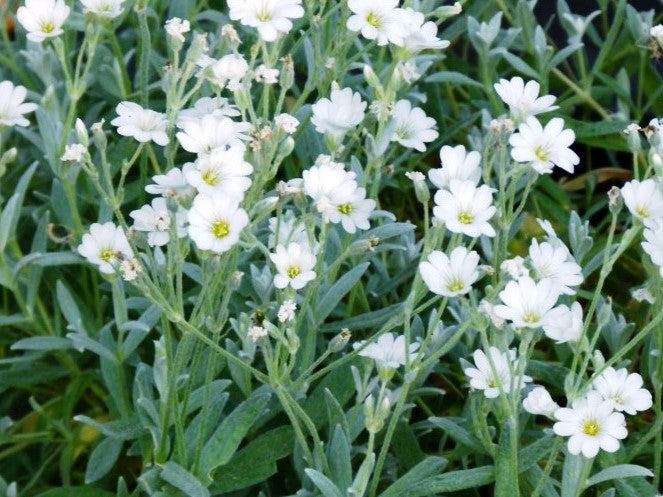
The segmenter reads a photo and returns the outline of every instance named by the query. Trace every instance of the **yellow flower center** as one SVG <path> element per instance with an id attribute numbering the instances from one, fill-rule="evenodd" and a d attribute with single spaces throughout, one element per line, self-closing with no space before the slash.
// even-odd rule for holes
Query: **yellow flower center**
<path id="1" fill-rule="evenodd" d="M 451 292 L 458 292 L 463 290 L 464 286 L 463 282 L 459 280 L 455 280 L 450 283 L 447 288 Z"/>
<path id="2" fill-rule="evenodd" d="M 55 29 L 55 27 L 53 23 L 49 21 L 47 21 L 41 25 L 41 31 L 46 34 L 52 33 Z"/>
<path id="3" fill-rule="evenodd" d="M 338 206 L 337 208 L 340 213 L 345 215 L 349 215 L 351 214 L 353 210 L 353 206 L 349 203 L 345 203 Z"/>
<path id="4" fill-rule="evenodd" d="M 373 12 L 371 12 L 367 15 L 366 20 L 366 22 L 370 25 L 377 29 L 379 29 L 382 25 L 383 21 L 381 16 Z"/>
<path id="5" fill-rule="evenodd" d="M 263 22 L 267 22 L 271 20 L 272 18 L 272 13 L 266 10 L 258 12 L 256 16 L 259 21 Z"/>
<path id="6" fill-rule="evenodd" d="M 229 235 L 230 231 L 230 225 L 225 221 L 218 221 L 213 223 L 211 229 L 212 233 L 215 237 L 220 239 L 224 238 Z"/>
<path id="7" fill-rule="evenodd" d="M 108 263 L 116 257 L 115 252 L 110 248 L 106 248 L 101 251 L 100 255 L 100 259 L 103 261 Z"/>
<path id="8" fill-rule="evenodd" d="M 534 324 L 540 321 L 540 317 L 532 313 L 528 313 L 523 316 L 523 321 L 528 324 Z"/>
<path id="9" fill-rule="evenodd" d="M 472 224 L 474 220 L 474 216 L 471 213 L 467 212 L 461 212 L 458 216 L 458 220 L 461 224 L 465 224 L 467 225 Z"/>
<path id="10" fill-rule="evenodd" d="M 219 180 L 219 176 L 212 171 L 208 170 L 202 173 L 202 179 L 206 184 L 210 186 L 214 186 L 218 184 Z"/>
<path id="11" fill-rule="evenodd" d="M 488 388 L 496 388 L 498 385 L 496 380 L 492 378 L 487 381 Z"/>
<path id="12" fill-rule="evenodd" d="M 294 279 L 295 278 L 301 274 L 301 268 L 297 266 L 292 266 L 288 268 L 287 273 L 290 279 Z"/>
<path id="13" fill-rule="evenodd" d="M 591 419 L 584 422 L 582 430 L 585 435 L 592 436 L 597 436 L 601 430 L 600 426 L 596 420 Z"/>
<path id="14" fill-rule="evenodd" d="M 537 146 L 534 151 L 535 156 L 536 156 L 539 161 L 544 162 L 548 161 L 550 157 L 550 155 L 549 151 L 542 146 Z"/>
<path id="15" fill-rule="evenodd" d="M 647 218 L 649 217 L 649 213 L 647 209 L 644 207 L 638 207 L 635 212 L 636 212 L 636 214 L 642 218 Z"/>

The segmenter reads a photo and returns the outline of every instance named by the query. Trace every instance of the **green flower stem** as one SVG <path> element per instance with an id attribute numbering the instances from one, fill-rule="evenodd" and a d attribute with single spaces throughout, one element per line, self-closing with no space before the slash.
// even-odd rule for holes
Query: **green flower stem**
<path id="1" fill-rule="evenodd" d="M 122 281 L 116 278 L 111 282 L 115 323 L 116 327 L 118 331 L 116 348 L 117 368 L 121 390 L 121 405 L 118 406 L 124 418 L 130 416 L 132 412 L 132 408 L 127 387 L 127 380 L 123 363 L 124 359 L 122 349 L 124 334 L 122 327 L 128 320 L 124 290 Z"/>
<path id="2" fill-rule="evenodd" d="M 303 452 L 303 456 L 309 467 L 316 468 L 315 460 L 303 432 L 299 421 L 292 408 L 288 399 L 284 394 L 284 389 L 277 387 L 275 391 L 293 427 L 294 433 Z"/>
<path id="3" fill-rule="evenodd" d="M 558 455 L 564 442 L 564 440 L 560 437 L 556 437 L 549 457 L 547 461 L 542 474 L 538 482 L 531 495 L 531 497 L 538 497 L 541 493 L 545 485 L 549 480 L 550 475 L 553 469 Z"/>
<path id="4" fill-rule="evenodd" d="M 589 325 L 598 302 L 598 297 L 607 277 L 611 272 L 614 265 L 617 260 L 631 244 L 640 231 L 640 226 L 635 226 L 625 233 L 615 253 L 610 257 L 612 238 L 610 234 L 614 235 L 616 220 L 617 215 L 613 215 L 613 219 L 611 223 L 610 232 L 604 256 L 604 260 L 596 290 L 589 309 L 583 328 L 583 332 L 580 340 L 584 339 L 588 332 Z M 590 361 L 592 352 L 595 348 L 600 336 L 601 329 L 597 326 L 590 343 L 590 347 L 585 355 L 582 365 L 576 378 L 574 393 L 579 389 Z M 578 352 L 574 353 L 574 364 L 577 364 Z M 574 365 L 570 371 L 575 372 Z"/>

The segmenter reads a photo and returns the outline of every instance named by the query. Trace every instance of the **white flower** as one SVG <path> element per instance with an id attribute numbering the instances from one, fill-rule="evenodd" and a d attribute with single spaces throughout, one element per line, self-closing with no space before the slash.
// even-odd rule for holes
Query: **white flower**
<path id="1" fill-rule="evenodd" d="M 574 168 L 580 161 L 578 155 L 569 148 L 575 140 L 575 133 L 570 129 L 564 129 L 564 120 L 560 118 L 553 118 L 543 127 L 535 117 L 530 117 L 518 127 L 518 133 L 514 133 L 508 140 L 512 147 L 511 156 L 515 161 L 530 164 L 532 168 L 540 174 L 550 174 L 555 166 L 559 167 L 570 173 L 574 173 Z"/>
<path id="2" fill-rule="evenodd" d="M 663 48 L 663 24 L 659 24 L 650 28 L 650 36 L 654 38 L 658 43 L 661 48 Z"/>
<path id="3" fill-rule="evenodd" d="M 543 219 L 538 218 L 536 219 L 537 223 L 546 234 L 548 237 L 553 238 L 557 238 L 557 235 L 555 231 L 551 222 Z"/>
<path id="4" fill-rule="evenodd" d="M 406 353 L 408 353 L 410 361 L 415 360 L 420 343 L 411 343 L 407 352 L 406 347 L 405 338 L 402 334 L 397 336 L 391 333 L 386 333 L 377 338 L 377 342 L 369 343 L 363 350 L 359 351 L 359 355 L 375 360 L 379 368 L 394 370 L 398 368 L 406 363 Z M 364 346 L 368 341 L 361 341 L 353 344 L 353 348 L 356 350 Z"/>
<path id="5" fill-rule="evenodd" d="M 292 242 L 300 244 L 309 244 L 309 239 L 307 233 L 305 224 L 300 220 L 296 218 L 292 211 L 288 211 L 279 218 L 274 217 L 270 218 L 269 223 L 270 234 L 268 238 L 268 243 L 271 248 L 277 245 L 286 245 Z"/>
<path id="6" fill-rule="evenodd" d="M 250 131 L 251 127 L 250 123 L 236 122 L 225 116 L 205 115 L 198 121 L 188 121 L 183 124 L 182 131 L 178 132 L 176 136 L 181 145 L 186 151 L 201 155 L 206 154 L 210 154 L 214 151 L 219 149 L 223 150 L 231 147 L 244 147 L 243 140 L 250 139 L 246 133 Z"/>
<path id="7" fill-rule="evenodd" d="M 524 276 L 529 276 L 529 271 L 525 265 L 525 261 L 521 256 L 516 256 L 509 259 L 504 260 L 500 265 L 500 270 L 508 274 L 512 279 L 516 280 Z"/>
<path id="8" fill-rule="evenodd" d="M 644 230 L 644 237 L 646 241 L 641 242 L 644 250 L 650 257 L 653 263 L 658 266 L 660 275 L 663 277 L 663 223 L 657 223 Z"/>
<path id="9" fill-rule="evenodd" d="M 313 114 L 311 120 L 318 132 L 322 134 L 328 134 L 336 138 L 340 138 L 346 133 L 361 123 L 365 116 L 366 102 L 363 102 L 359 93 L 354 92 L 349 88 L 340 89 L 335 82 L 332 87 L 330 98 L 322 98 L 312 106 L 312 110 Z"/>
<path id="10" fill-rule="evenodd" d="M 504 305 L 495 305 L 495 311 L 497 315 L 504 319 L 512 322 L 515 327 L 524 328 L 538 328 L 548 322 L 550 312 L 555 305 L 559 296 L 558 290 L 550 280 L 543 280 L 537 283 L 528 276 L 523 276 L 519 280 L 508 282 L 504 290 L 500 292 L 499 296 Z"/>
<path id="11" fill-rule="evenodd" d="M 61 158 L 62 162 L 67 162 L 80 163 L 84 159 L 87 149 L 84 145 L 80 144 L 71 144 L 65 146 L 65 152 Z"/>
<path id="12" fill-rule="evenodd" d="M 543 330 L 546 336 L 559 344 L 569 342 L 578 342 L 582 336 L 583 326 L 583 312 L 582 307 L 579 302 L 574 302 L 570 308 L 565 305 L 558 306 L 551 310 L 548 315 L 548 319 L 543 325 Z"/>
<path id="13" fill-rule="evenodd" d="M 167 244 L 170 239 L 171 216 L 165 198 L 160 197 L 153 199 L 151 205 L 145 205 L 139 209 L 131 212 L 130 217 L 134 219 L 134 223 L 133 228 L 138 231 L 147 233 L 147 241 L 150 246 L 162 246 Z M 182 238 L 186 233 L 186 229 L 184 225 L 186 218 L 186 211 L 180 208 L 176 214 L 177 235 Z"/>
<path id="14" fill-rule="evenodd" d="M 160 113 L 144 108 L 133 102 L 123 101 L 116 107 L 117 117 L 111 121 L 112 125 L 118 127 L 117 131 L 119 135 L 131 137 L 142 143 L 153 141 L 157 144 L 164 146 L 170 142 L 166 131 L 167 125 L 167 120 L 165 114 Z"/>
<path id="15" fill-rule="evenodd" d="M 277 315 L 278 320 L 282 323 L 294 321 L 295 317 L 297 306 L 294 300 L 289 299 L 284 301 L 279 308 Z"/>
<path id="16" fill-rule="evenodd" d="M 27 36 L 28 40 L 40 43 L 48 38 L 58 36 L 63 33 L 62 27 L 70 13 L 70 9 L 66 4 L 64 0 L 26 0 L 25 5 L 20 7 L 17 12 L 16 17 L 21 24 L 28 32 Z"/>
<path id="17" fill-rule="evenodd" d="M 209 250 L 218 254 L 225 252 L 238 242 L 241 232 L 249 223 L 247 212 L 240 208 L 234 199 L 221 196 L 211 196 L 200 194 L 195 198 L 192 206 L 188 213 L 189 229 L 189 235 L 199 249 L 204 250 Z"/>
<path id="18" fill-rule="evenodd" d="M 121 273 L 124 280 L 130 282 L 135 280 L 138 276 L 142 269 L 137 260 L 133 258 L 131 259 L 127 259 L 122 261 L 119 268 Z"/>
<path id="19" fill-rule="evenodd" d="M 601 448 L 607 452 L 616 452 L 619 448 L 618 440 L 623 439 L 627 436 L 624 415 L 613 411 L 612 402 L 603 400 L 600 394 L 592 391 L 584 398 L 574 400 L 571 408 L 560 408 L 555 413 L 555 418 L 559 420 L 552 428 L 558 436 L 569 437 L 568 446 L 569 453 L 576 455 L 582 453 L 585 458 L 594 458 Z"/>
<path id="20" fill-rule="evenodd" d="M 324 215 L 335 208 L 334 198 L 350 196 L 357 188 L 357 184 L 355 180 L 355 174 L 345 171 L 343 164 L 335 163 L 321 163 L 303 172 L 303 187 L 304 193 L 313 199 L 319 212 Z"/>
<path id="21" fill-rule="evenodd" d="M 123 260 L 133 258 L 133 254 L 125 234 L 121 227 L 114 225 L 111 221 L 104 224 L 95 223 L 90 226 L 89 233 L 84 234 L 82 238 L 82 242 L 78 247 L 78 252 L 90 262 L 99 266 L 99 270 L 103 273 L 110 274 L 115 272 L 114 264 L 118 265 Z"/>
<path id="22" fill-rule="evenodd" d="M 594 389 L 602 396 L 604 400 L 611 402 L 614 410 L 626 412 L 628 414 L 635 415 L 637 411 L 643 411 L 651 408 L 653 404 L 651 393 L 646 389 L 642 388 L 643 384 L 643 379 L 639 374 L 635 373 L 629 374 L 625 368 L 617 370 L 609 366 L 593 383 Z"/>
<path id="23" fill-rule="evenodd" d="M 366 38 L 370 40 L 377 40 L 377 44 L 381 46 L 391 43 L 402 47 L 406 33 L 402 20 L 402 9 L 397 8 L 400 0 L 348 0 L 348 7 L 354 14 L 347 20 L 347 27 L 350 31 L 359 32 Z"/>
<path id="24" fill-rule="evenodd" d="M 268 336 L 268 334 L 265 328 L 261 326 L 253 326 L 248 329 L 247 335 L 252 339 L 253 343 L 255 343 L 261 338 Z"/>
<path id="25" fill-rule="evenodd" d="M 471 289 L 472 284 L 480 277 L 477 269 L 479 261 L 479 255 L 474 251 L 469 251 L 464 247 L 460 246 L 453 249 L 449 257 L 441 251 L 432 251 L 427 260 L 420 263 L 419 270 L 422 278 L 430 291 L 438 295 L 450 297 L 467 294 Z"/>
<path id="26" fill-rule="evenodd" d="M 434 216 L 439 220 L 445 223 L 447 229 L 455 233 L 461 233 L 473 237 L 484 235 L 492 237 L 497 233 L 488 221 L 494 216 L 496 209 L 492 204 L 492 189 L 486 185 L 478 187 L 470 180 L 463 181 L 452 179 L 449 185 L 449 190 L 439 190 L 435 195 L 434 200 L 436 204 L 433 210 Z"/>
<path id="27" fill-rule="evenodd" d="M 646 287 L 639 288 L 635 288 L 631 290 L 631 294 L 634 300 L 638 302 L 646 302 L 652 304 L 654 304 L 656 300 L 650 289 Z"/>
<path id="28" fill-rule="evenodd" d="M 193 192 L 193 189 L 186 180 L 186 175 L 190 169 L 196 167 L 190 163 L 184 165 L 182 171 L 178 168 L 172 168 L 164 175 L 155 175 L 152 179 L 155 183 L 146 186 L 145 191 L 150 194 L 159 195 L 166 197 L 183 197 Z"/>
<path id="29" fill-rule="evenodd" d="M 277 83 L 280 71 L 274 68 L 268 68 L 266 65 L 262 64 L 256 68 L 254 76 L 257 82 L 272 85 Z"/>
<path id="30" fill-rule="evenodd" d="M 291 115 L 286 113 L 283 113 L 275 117 L 275 123 L 278 128 L 287 134 L 294 134 L 297 130 L 300 123 L 298 119 Z"/>
<path id="31" fill-rule="evenodd" d="M 404 31 L 404 39 L 403 46 L 409 53 L 414 54 L 427 49 L 443 49 L 449 46 L 450 42 L 446 40 L 440 40 L 437 36 L 438 27 L 435 22 L 431 21 L 425 22 L 425 15 L 410 8 L 406 9 L 400 9 L 399 14 Z"/>
<path id="32" fill-rule="evenodd" d="M 578 265 L 566 246 L 560 243 L 555 248 L 550 242 L 544 242 L 539 244 L 537 240 L 533 239 L 529 249 L 529 255 L 534 269 L 537 275 L 541 279 L 550 279 L 557 287 L 559 292 L 567 295 L 571 295 L 575 294 L 575 289 L 570 288 L 580 285 L 583 281 L 582 268 Z"/>
<path id="33" fill-rule="evenodd" d="M 228 99 L 219 97 L 202 97 L 195 102 L 194 107 L 180 111 L 178 115 L 177 127 L 182 129 L 187 122 L 199 122 L 205 115 L 212 115 L 218 117 L 236 117 L 242 115 L 237 107 L 229 103 Z"/>
<path id="34" fill-rule="evenodd" d="M 663 217 L 663 196 L 656 181 L 652 179 L 648 179 L 643 181 L 633 180 L 625 184 L 621 190 L 625 204 L 633 216 L 646 222 Z"/>
<path id="35" fill-rule="evenodd" d="M 256 28 L 260 36 L 264 41 L 271 42 L 275 41 L 279 35 L 287 33 L 292 29 L 293 25 L 291 19 L 296 19 L 301 18 L 304 14 L 304 10 L 301 5 L 301 0 L 228 0 L 229 14 L 230 19 L 234 20 L 238 20 L 244 25 Z"/>
<path id="36" fill-rule="evenodd" d="M 242 200 L 244 194 L 249 188 L 252 182 L 249 176 L 253 171 L 253 166 L 244 160 L 245 150 L 243 146 L 233 146 L 226 150 L 216 149 L 210 154 L 199 157 L 192 168 L 188 168 L 184 175 L 189 184 L 198 190 L 198 192 L 210 195 L 219 195 L 231 197 L 238 201 Z"/>
<path id="37" fill-rule="evenodd" d="M 418 171 L 413 171 L 409 172 L 406 172 L 404 175 L 414 183 L 423 183 L 425 180 L 425 176 L 422 172 Z"/>
<path id="38" fill-rule="evenodd" d="M 439 154 L 442 168 L 432 169 L 429 172 L 429 178 L 434 185 L 439 188 L 448 188 L 450 181 L 454 179 L 465 181 L 470 180 L 476 185 L 478 185 L 482 173 L 480 165 L 481 159 L 481 153 L 474 151 L 467 152 L 465 147 L 461 145 L 453 147 L 445 145 L 441 149 Z"/>
<path id="39" fill-rule="evenodd" d="M 523 401 L 523 407 L 527 412 L 535 415 L 552 416 L 559 407 L 559 405 L 554 401 L 545 387 L 537 386 L 531 391 Z"/>
<path id="40" fill-rule="evenodd" d="M 185 40 L 184 34 L 190 31 L 191 27 L 189 20 L 183 20 L 177 17 L 175 17 L 166 21 L 165 25 L 165 29 L 168 35 L 176 39 L 181 42 L 184 42 Z"/>
<path id="41" fill-rule="evenodd" d="M 403 80 L 406 84 L 410 85 L 416 81 L 421 77 L 417 66 L 414 62 L 410 61 L 406 61 L 404 62 L 399 62 L 396 66 L 394 72 L 395 77 Z M 374 112 L 380 120 L 381 113 L 379 112 Z M 373 104 L 378 102 L 376 101 L 371 104 L 371 110 L 374 110 Z M 374 109 L 379 111 L 381 109 Z M 391 108 L 389 115 L 391 115 Z"/>
<path id="42" fill-rule="evenodd" d="M 329 206 L 321 211 L 324 219 L 334 224 L 341 223 L 346 232 L 352 234 L 356 232 L 357 228 L 365 230 L 370 228 L 369 218 L 376 206 L 376 201 L 366 198 L 366 189 L 357 186 L 354 190 L 343 188 L 331 192 L 328 198 Z"/>
<path id="43" fill-rule="evenodd" d="M 275 253 L 270 254 L 270 258 L 274 264 L 278 272 L 274 278 L 274 284 L 277 288 L 282 289 L 289 286 L 296 290 L 303 288 L 310 281 L 316 277 L 315 271 L 313 270 L 316 264 L 316 257 L 310 251 L 308 245 L 294 243 L 290 243 L 286 246 L 282 245 L 277 245 Z"/>
<path id="44" fill-rule="evenodd" d="M 489 302 L 483 298 L 479 304 L 478 310 L 483 314 L 489 318 L 491 322 L 497 329 L 501 329 L 505 325 L 505 320 L 496 315 L 494 311 L 494 306 Z"/>
<path id="45" fill-rule="evenodd" d="M 114 18 L 122 14 L 122 3 L 126 0 L 81 0 L 81 2 L 85 8 L 85 12 L 89 12 L 104 18 Z"/>
<path id="46" fill-rule="evenodd" d="M 464 373 L 470 378 L 470 386 L 474 389 L 483 390 L 486 398 L 495 398 L 499 396 L 500 392 L 500 385 L 503 393 L 509 393 L 511 389 L 512 375 L 510 363 L 516 363 L 515 350 L 510 350 L 508 353 L 500 351 L 497 347 L 491 346 L 487 354 L 482 350 L 474 350 L 473 357 L 476 368 L 468 368 L 464 369 Z M 521 388 L 526 383 L 531 381 L 531 377 L 523 375 L 521 379 Z"/>
<path id="47" fill-rule="evenodd" d="M 549 112 L 558 108 L 554 104 L 556 97 L 551 95 L 547 95 L 539 97 L 540 86 L 538 82 L 534 81 L 529 81 L 525 84 L 521 77 L 514 77 L 510 80 L 502 79 L 494 85 L 494 88 L 504 103 L 509 106 L 512 117 L 518 122 L 522 122 L 533 116 L 543 113 Z"/>
<path id="48" fill-rule="evenodd" d="M 213 82 L 222 89 L 226 87 L 232 91 L 238 89 L 242 80 L 249 71 L 249 65 L 243 56 L 238 54 L 229 54 L 216 61 L 212 61 L 210 66 L 213 76 Z"/>
<path id="49" fill-rule="evenodd" d="M 16 126 L 27 127 L 30 123 L 28 119 L 23 115 L 35 111 L 38 106 L 34 103 L 24 103 L 27 93 L 26 87 L 20 86 L 15 86 L 11 81 L 2 81 L 0 84 L 0 126 Z"/>
<path id="50" fill-rule="evenodd" d="M 425 152 L 426 148 L 425 143 L 434 141 L 440 135 L 435 129 L 436 123 L 434 119 L 426 116 L 423 110 L 417 107 L 413 108 L 411 104 L 408 100 L 400 100 L 394 105 L 393 119 L 395 123 L 395 128 L 391 141 L 400 143 L 402 146 L 415 149 L 420 152 Z"/>

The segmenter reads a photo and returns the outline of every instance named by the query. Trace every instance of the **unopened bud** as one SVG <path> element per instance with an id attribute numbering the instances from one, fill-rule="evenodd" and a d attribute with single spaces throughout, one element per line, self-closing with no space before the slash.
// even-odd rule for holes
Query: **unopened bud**
<path id="1" fill-rule="evenodd" d="M 75 127 L 77 138 L 80 144 L 87 148 L 89 145 L 89 138 L 86 126 L 80 118 L 76 120 Z"/>
<path id="2" fill-rule="evenodd" d="M 294 77 L 295 73 L 294 68 L 294 62 L 291 55 L 287 55 L 283 57 L 282 56 L 281 61 L 283 64 L 280 75 L 280 85 L 282 89 L 286 90 L 292 87 L 294 83 Z"/>
<path id="3" fill-rule="evenodd" d="M 405 172 L 405 176 L 413 182 L 415 191 L 416 197 L 420 203 L 425 204 L 429 203 L 430 197 L 430 191 L 425 181 L 425 175 L 418 171 Z"/>
<path id="4" fill-rule="evenodd" d="M 343 330 L 330 341 L 329 349 L 333 352 L 337 352 L 341 350 L 346 346 L 350 339 L 352 335 L 348 328 L 344 328 Z"/>
<path id="5" fill-rule="evenodd" d="M 376 89 L 381 90 L 382 86 L 378 77 L 372 67 L 366 64 L 363 69 L 365 79 L 370 86 Z"/>
<path id="6" fill-rule="evenodd" d="M 633 154 L 641 150 L 640 126 L 636 123 L 632 123 L 623 130 L 623 132 L 626 136 L 629 149 Z"/>
<path id="7" fill-rule="evenodd" d="M 614 186 L 608 191 L 609 204 L 609 208 L 612 214 L 616 214 L 620 212 L 623 207 L 623 199 L 621 191 L 618 187 Z"/>

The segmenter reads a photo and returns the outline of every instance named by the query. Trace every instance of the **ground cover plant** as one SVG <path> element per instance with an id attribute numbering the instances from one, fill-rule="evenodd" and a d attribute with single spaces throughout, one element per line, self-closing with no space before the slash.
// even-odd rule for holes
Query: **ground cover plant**
<path id="1" fill-rule="evenodd" d="M 496 495 L 502 497 L 656 496 L 663 490 L 663 285 L 663 4 L 659 1 L 596 0 L 587 2 L 506 0 L 445 3 L 435 0 L 0 0 L 0 497 L 181 496 L 411 497 Z"/>

